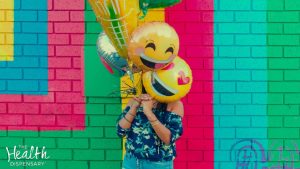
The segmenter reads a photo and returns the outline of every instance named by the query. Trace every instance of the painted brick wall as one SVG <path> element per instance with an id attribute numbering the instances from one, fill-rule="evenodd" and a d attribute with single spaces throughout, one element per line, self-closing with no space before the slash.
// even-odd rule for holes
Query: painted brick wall
<path id="1" fill-rule="evenodd" d="M 13 22 L 11 22 L 9 21 L 13 20 L 14 15 L 13 14 L 14 5 L 13 3 L 9 3 L 3 4 L 5 3 L 2 3 L 6 1 L 2 0 L 0 2 L 2 4 L 1 6 L 0 19 L 1 23 L 0 34 L 0 61 L 6 61 L 13 60 L 13 53 L 14 55 L 13 48 L 13 44 L 14 38 L 13 34 L 11 34 L 13 31 Z M 5 88 L 5 83 L 3 82 L 1 82 L 1 90 L 4 90 Z"/>
<path id="2" fill-rule="evenodd" d="M 191 92 L 183 100 L 185 105 L 184 130 L 184 135 L 177 141 L 178 156 L 175 160 L 175 169 L 184 169 L 213 168 L 213 150 L 214 146 L 213 133 L 213 83 L 213 18 L 214 3 L 213 0 L 186 0 L 174 7 L 166 9 L 166 22 L 170 23 L 175 28 L 179 35 L 180 39 L 180 47 L 179 56 L 185 59 L 192 68 L 194 80 Z"/>
<path id="3" fill-rule="evenodd" d="M 66 1 L 58 0 L 40 1 L 24 0 L 20 1 L 16 0 L 16 11 L 21 11 L 27 13 L 33 13 L 33 15 L 21 15 L 24 20 L 15 23 L 21 25 L 20 32 L 33 34 L 41 29 L 35 25 L 35 21 L 46 22 L 47 37 L 42 36 L 41 39 L 48 38 L 46 43 L 37 38 L 35 42 L 43 42 L 42 45 L 47 47 L 46 57 L 34 51 L 41 49 L 38 44 L 34 44 L 26 45 L 21 51 L 25 53 L 19 53 L 17 56 L 21 58 L 24 54 L 24 60 L 28 58 L 28 61 L 18 62 L 18 58 L 8 63 L 3 61 L 0 68 L 1 72 L 0 78 L 9 79 L 9 71 L 7 75 L 4 71 L 7 65 L 17 64 L 16 68 L 24 66 L 22 74 L 26 75 L 27 70 L 26 63 L 35 64 L 33 67 L 37 67 L 48 68 L 47 78 L 49 85 L 48 87 L 49 93 L 40 96 L 38 92 L 30 95 L 18 95 L 19 93 L 10 95 L 4 94 L 0 94 L 0 109 L 1 117 L 0 123 L 1 127 L 0 136 L 0 168 L 6 169 L 15 167 L 10 167 L 7 159 L 5 147 L 11 148 L 21 145 L 45 147 L 50 158 L 43 167 L 37 168 L 59 169 L 68 168 L 83 169 L 101 167 L 101 164 L 96 164 L 95 161 L 104 159 L 103 145 L 108 145 L 108 149 L 116 149 L 113 142 L 97 142 L 99 138 L 103 137 L 105 132 L 111 133 L 111 131 L 105 131 L 100 126 L 106 125 L 105 122 L 99 124 L 96 117 L 88 123 L 90 116 L 85 114 L 85 103 L 84 103 L 82 79 L 83 64 L 82 59 L 85 29 L 84 22 L 84 14 L 85 4 L 83 0 L 79 1 Z M 86 108 L 92 113 L 104 114 L 104 105 L 99 105 L 100 109 Z M 26 52 L 33 52 L 28 55 L 39 56 L 46 58 L 47 62 L 42 61 L 46 59 L 30 60 L 33 58 L 26 55 Z M 113 151 L 107 151 L 107 157 L 113 158 L 118 156 L 113 154 Z M 25 29 L 22 25 L 31 24 L 32 30 Z M 47 7 L 42 11 L 38 11 L 34 9 L 40 6 Z M 37 75 L 32 71 L 31 78 Z M 27 44 L 24 39 L 21 45 Z M 31 19 L 29 23 L 24 17 Z M 56 130 L 54 131 L 42 131 L 44 130 Z M 37 32 L 36 37 L 40 37 Z M 1 8 L 3 3 L 1 0 Z M 36 50 L 28 50 L 34 48 Z"/>
<path id="4" fill-rule="evenodd" d="M 250 146 L 257 151 L 258 157 L 247 157 L 248 154 L 241 153 L 240 160 L 248 160 L 248 164 L 253 167 L 256 161 L 262 161 L 261 148 L 266 152 L 269 157 L 268 162 L 262 163 L 258 162 L 258 168 L 266 167 L 273 168 L 298 168 L 299 166 L 299 106 L 300 94 L 299 71 L 300 67 L 299 63 L 299 32 L 300 20 L 299 15 L 300 3 L 296 0 L 215 0 L 215 55 L 214 64 L 215 68 L 214 99 L 215 149 L 215 168 L 225 169 L 236 168 L 237 164 L 238 150 L 244 146 Z M 243 145 L 237 142 L 246 139 L 255 139 Z M 260 149 L 256 149 L 257 145 L 261 145 Z"/>
<path id="5" fill-rule="evenodd" d="M 48 0 L 48 4 L 46 4 L 41 1 L 30 1 L 22 0 L 22 4 L 27 12 L 38 13 L 32 9 L 35 5 L 48 5 L 48 14 L 46 17 L 49 21 L 47 27 L 49 33 L 48 38 L 48 46 L 49 88 L 49 92 L 45 96 L 33 95 L 0 95 L 1 130 L 0 133 L 0 168 L 3 169 L 15 168 L 8 165 L 5 147 L 13 148 L 13 146 L 25 145 L 30 146 L 32 145 L 41 147 L 45 146 L 50 157 L 44 166 L 36 168 L 51 169 L 96 169 L 101 168 L 114 169 L 121 168 L 121 157 L 122 153 L 121 144 L 121 139 L 117 138 L 115 130 L 115 123 L 117 116 L 121 111 L 120 102 L 120 98 L 88 97 L 85 105 L 83 91 L 83 61 L 81 57 L 83 56 L 84 34 L 87 31 L 87 40 L 96 52 L 95 45 L 97 35 L 96 31 L 102 31 L 96 25 L 94 17 L 91 22 L 84 23 L 84 12 L 87 5 L 84 0 Z M 6 74 L 2 72 L 0 77 L 7 78 Z M 89 39 L 88 37 L 94 37 L 94 41 Z M 56 130 L 54 131 L 41 131 L 43 130 Z M 48 65 L 42 62 L 38 62 L 44 65 Z M 29 167 L 17 167 L 23 169 Z M 0 64 L 6 65 L 5 61 Z M 35 131 L 25 131 L 27 130 L 37 130 Z M 40 18 L 36 15 L 35 19 Z M 119 86 L 118 82 L 115 86 Z"/>
<path id="6" fill-rule="evenodd" d="M 5 50 L 13 55 L 8 59 L 8 62 L 2 62 L 0 73 L 1 73 L 1 87 L 0 94 L 47 94 L 48 85 L 47 81 L 48 73 L 47 68 L 48 64 L 47 59 L 48 52 L 47 41 L 48 41 L 47 34 L 47 0 L 43 0 L 31 6 L 27 5 L 34 2 L 30 0 L 22 2 L 20 1 L 10 1 L 2 2 L 3 5 L 2 10 L 4 18 L 1 25 L 1 34 L 4 35 L 5 43 L 0 49 L 1 53 Z M 36 75 L 33 79 L 32 75 Z M 1 54 L 3 58 L 6 57 Z"/>
<path id="7" fill-rule="evenodd" d="M 98 33 L 102 31 L 99 26 L 95 21 L 94 15 L 89 7 L 84 0 L 48 0 L 48 47 L 48 67 L 49 91 L 45 96 L 31 95 L 0 95 L 1 111 L 0 153 L 0 168 L 11 168 L 7 162 L 5 147 L 13 148 L 13 146 L 24 145 L 45 146 L 51 158 L 46 161 L 46 165 L 38 168 L 59 169 L 94 169 L 98 168 L 113 169 L 121 168 L 121 158 L 122 152 L 121 145 L 121 141 L 115 133 L 115 125 L 117 117 L 121 111 L 121 101 L 119 97 L 107 97 L 109 89 L 103 90 L 101 83 L 92 83 L 97 80 L 86 82 L 85 86 L 93 86 L 85 93 L 86 99 L 86 107 L 84 107 L 82 80 L 82 68 L 83 63 L 80 57 L 83 53 L 83 34 L 86 33 L 85 46 L 85 58 L 92 57 L 97 60 L 95 65 L 86 64 L 85 69 L 96 70 L 91 75 L 101 82 L 104 72 L 109 87 L 119 87 L 119 82 L 109 75 L 106 70 L 102 68 L 97 56 L 95 44 Z M 28 13 L 33 9 L 27 6 L 30 1 L 22 1 Z M 68 131 L 71 129 L 85 129 L 77 131 Z M 40 1 L 36 5 L 46 5 Z M 17 130 L 37 130 L 35 131 L 15 131 Z M 184 166 L 187 166 L 187 161 L 184 161 Z M 43 130 L 54 130 L 58 131 L 40 131 Z M 180 153 L 183 158 L 185 153 Z M 85 8 L 87 11 L 84 17 Z M 163 15 L 159 15 L 161 20 Z M 184 140 L 183 145 L 187 145 Z"/>
<path id="8" fill-rule="evenodd" d="M 300 5 L 299 1 L 293 0 L 283 0 L 281 1 L 275 1 L 268 4 L 268 13 L 267 18 L 269 23 L 268 26 L 268 33 L 267 42 L 269 46 L 268 49 L 268 63 L 269 73 L 268 80 L 269 80 L 268 87 L 269 94 L 268 101 L 268 113 L 269 117 L 268 124 L 268 132 L 269 144 L 268 149 L 275 150 L 280 146 L 284 147 L 284 152 L 293 152 L 284 159 L 276 156 L 269 165 L 273 166 L 279 162 L 281 165 L 286 164 L 286 168 L 292 165 L 295 169 L 300 167 L 298 149 L 300 138 L 299 132 L 300 122 L 299 114 L 300 96 L 300 83 L 299 79 L 300 59 L 300 34 L 299 29 L 300 23 L 300 19 L 299 15 Z M 295 160 L 291 160 L 291 155 L 295 156 Z"/>
<path id="9" fill-rule="evenodd" d="M 7 86 L 3 85 L 1 89 L 5 94 L 0 94 L 0 168 L 10 168 L 5 151 L 6 146 L 10 147 L 22 145 L 46 146 L 47 152 L 51 157 L 42 168 L 49 169 L 116 169 L 121 168 L 122 149 L 121 140 L 115 135 L 115 126 L 117 117 L 121 111 L 121 100 L 118 96 L 108 97 L 109 91 L 119 86 L 119 79 L 111 76 L 101 65 L 96 54 L 95 42 L 98 34 L 101 30 L 100 26 L 95 21 L 94 15 L 89 6 L 84 0 L 15 0 L 17 10 L 25 11 L 28 15 L 19 12 L 20 22 L 16 32 L 25 36 L 30 35 L 35 38 L 31 41 L 20 41 L 17 46 L 21 46 L 22 50 L 15 49 L 20 56 L 24 54 L 33 55 L 31 61 L 27 60 L 12 62 L 0 62 L 0 85 L 2 78 L 7 79 L 11 71 L 4 71 L 8 65 L 18 63 L 19 67 L 23 66 L 21 71 L 24 75 L 37 78 L 38 88 L 44 84 L 45 78 L 31 69 L 31 67 L 49 69 L 46 73 L 48 78 L 48 93 L 26 93 L 30 95 L 18 95 L 26 92 L 21 91 L 12 96 L 5 92 Z M 186 59 L 194 70 L 195 82 L 191 94 L 184 99 L 186 106 L 186 114 L 184 123 L 185 131 L 184 135 L 178 143 L 178 157 L 174 165 L 179 169 L 213 168 L 213 142 L 212 87 L 213 28 L 212 24 L 213 20 L 213 0 L 194 1 L 184 1 L 181 5 L 167 10 L 166 21 L 173 25 L 179 33 L 182 41 L 181 56 Z M 23 29 L 22 25 L 32 24 L 36 22 L 48 23 L 47 28 L 48 33 L 47 42 L 42 42 L 46 38 L 44 33 L 35 28 L 41 26 L 36 23 L 32 29 Z M 92 84 L 94 88 L 86 88 L 84 96 L 82 70 L 85 69 L 85 84 Z M 6 21 L 7 17 L 6 11 L 10 9 L 5 9 L 4 13 L 0 11 L 0 21 Z M 43 56 L 43 49 L 47 50 L 48 59 L 40 59 L 36 56 Z M 0 33 L 0 44 L 6 44 L 5 40 Z M 105 88 L 99 88 L 104 81 L 108 84 Z M 83 63 L 83 53 L 85 58 L 93 58 Z M 37 85 L 26 84 L 29 89 Z M 49 9 L 36 10 L 40 7 L 45 7 Z M 207 123 L 197 123 L 200 121 L 207 121 Z M 201 97 L 200 105 L 198 101 Z"/>
<path id="10" fill-rule="evenodd" d="M 15 130 L 49 130 L 74 129 L 83 129 L 85 122 L 84 116 L 85 110 L 81 73 L 82 69 L 81 59 L 84 36 L 84 20 L 83 16 L 84 2 L 82 1 L 75 2 L 68 6 L 62 5 L 60 1 L 54 0 L 44 1 L 23 0 L 25 1 L 14 1 L 14 9 L 9 11 L 14 14 L 14 26 L 10 34 L 14 33 L 14 59 L 11 61 L 2 61 L 0 69 L 1 75 L 1 82 L 4 82 L 5 88 L 0 92 L 1 114 L 0 124 L 4 129 Z M 75 11 L 81 8 L 82 11 Z M 70 17 L 75 14 L 77 17 Z"/>
<path id="11" fill-rule="evenodd" d="M 215 0 L 215 28 L 214 71 L 214 118 L 215 132 L 214 136 L 215 144 L 215 168 L 220 169 L 236 168 L 236 162 L 235 157 L 237 152 L 233 151 L 232 157 L 232 149 L 241 139 L 255 139 L 260 141 L 264 147 L 268 147 L 267 140 L 267 94 L 268 90 L 267 75 L 267 38 L 266 34 L 267 30 L 267 15 L 266 10 L 267 4 L 267 0 Z"/>

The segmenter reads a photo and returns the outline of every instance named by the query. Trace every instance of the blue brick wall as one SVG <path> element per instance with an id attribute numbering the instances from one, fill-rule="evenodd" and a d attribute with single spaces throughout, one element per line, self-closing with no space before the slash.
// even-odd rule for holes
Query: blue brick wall
<path id="1" fill-rule="evenodd" d="M 42 95 L 48 93 L 48 40 L 47 4 L 48 0 L 15 0 L 14 23 L 14 61 L 4 62 L 0 62 L 0 94 L 25 94 Z"/>
<path id="2" fill-rule="evenodd" d="M 215 38 L 214 81 L 215 79 L 214 88 L 214 119 L 215 131 L 214 135 L 215 139 L 215 169 L 236 169 L 236 160 L 230 155 L 238 152 L 232 149 L 241 139 L 257 139 L 267 147 L 267 103 L 267 62 L 266 35 L 267 27 L 266 0 L 215 0 Z"/>

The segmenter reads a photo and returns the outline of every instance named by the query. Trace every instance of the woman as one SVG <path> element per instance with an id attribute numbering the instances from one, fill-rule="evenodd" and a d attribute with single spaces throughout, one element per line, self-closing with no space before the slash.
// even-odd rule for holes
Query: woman
<path id="1" fill-rule="evenodd" d="M 160 103 L 153 99 L 147 94 L 142 94 L 139 98 L 132 98 L 118 120 L 117 127 L 117 132 L 120 137 L 127 136 L 126 147 L 126 154 L 123 163 L 122 169 L 173 169 L 173 161 L 176 155 L 175 141 L 181 136 L 183 131 L 182 124 L 182 118 L 184 113 L 183 109 L 183 105 L 181 101 L 177 101 L 172 103 L 166 104 Z"/>

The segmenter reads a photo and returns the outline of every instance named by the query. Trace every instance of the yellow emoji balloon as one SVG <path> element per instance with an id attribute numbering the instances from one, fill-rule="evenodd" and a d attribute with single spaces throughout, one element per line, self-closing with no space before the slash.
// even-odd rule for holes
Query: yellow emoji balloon
<path id="1" fill-rule="evenodd" d="M 192 72 L 189 66 L 184 60 L 179 57 L 176 57 L 173 62 L 172 62 L 166 67 L 160 70 L 154 71 L 149 71 L 143 74 L 143 84 L 147 93 L 152 97 L 160 102 L 165 103 L 167 103 L 179 100 L 183 97 L 190 91 L 193 79 L 192 74 Z"/>
<path id="2" fill-rule="evenodd" d="M 179 47 L 179 38 L 176 32 L 173 27 L 166 23 L 162 22 L 150 22 L 144 24 L 136 29 L 132 34 L 131 40 L 128 45 L 128 50 L 129 54 L 128 55 L 135 65 L 139 67 L 145 71 L 162 69 L 167 65 L 178 55 Z"/>
<path id="3" fill-rule="evenodd" d="M 96 16 L 99 23 L 101 24 L 104 31 L 110 39 L 110 40 L 116 49 L 119 55 L 124 58 L 127 58 L 128 53 L 127 48 L 127 44 L 130 38 L 131 34 L 138 24 L 138 16 L 140 11 L 139 6 L 139 0 L 88 0 Z"/>

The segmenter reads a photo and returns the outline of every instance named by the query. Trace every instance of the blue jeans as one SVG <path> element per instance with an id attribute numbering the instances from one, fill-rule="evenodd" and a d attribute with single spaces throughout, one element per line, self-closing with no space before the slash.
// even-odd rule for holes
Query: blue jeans
<path id="1" fill-rule="evenodd" d="M 142 160 L 138 159 L 132 155 L 131 155 L 127 153 L 126 154 L 123 161 L 122 168 L 123 169 L 173 169 L 173 160 L 169 161 L 158 162 L 154 162 L 146 160 Z"/>

